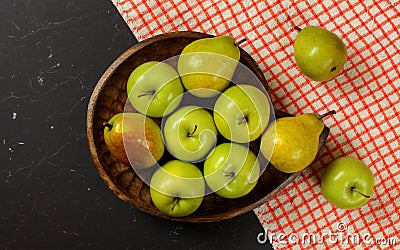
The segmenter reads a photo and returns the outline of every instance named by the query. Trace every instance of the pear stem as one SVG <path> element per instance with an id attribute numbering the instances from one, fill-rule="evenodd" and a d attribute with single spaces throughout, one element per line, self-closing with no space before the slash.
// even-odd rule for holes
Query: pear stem
<path id="1" fill-rule="evenodd" d="M 146 96 L 153 96 L 154 95 L 156 91 L 154 90 L 150 90 L 152 91 L 148 91 L 138 95 L 137 97 L 140 98 Z"/>
<path id="2" fill-rule="evenodd" d="M 321 119 L 321 120 L 325 117 L 329 115 L 336 114 L 336 111 L 334 110 L 332 110 L 320 116 L 319 119 Z"/>
<path id="3" fill-rule="evenodd" d="M 173 211 L 179 200 L 179 197 L 175 197 L 173 201 L 173 206 L 171 207 L 171 211 Z"/>
<path id="4" fill-rule="evenodd" d="M 245 38 L 242 39 L 234 43 L 235 46 L 237 47 L 244 42 L 248 40 Z"/>
<path id="5" fill-rule="evenodd" d="M 295 29 L 300 32 L 302 29 L 297 26 L 294 26 Z"/>
<path id="6" fill-rule="evenodd" d="M 113 128 L 113 125 L 108 122 L 103 122 L 103 126 L 108 128 L 111 129 Z"/>
<path id="7" fill-rule="evenodd" d="M 194 136 L 193 135 L 196 131 L 198 126 L 196 124 L 193 131 L 188 133 L 188 137 Z"/>
<path id="8" fill-rule="evenodd" d="M 352 186 L 354 187 L 351 187 L 351 192 L 355 192 L 365 197 L 366 198 L 371 198 L 371 196 L 366 195 L 357 190 L 356 187 Z"/>

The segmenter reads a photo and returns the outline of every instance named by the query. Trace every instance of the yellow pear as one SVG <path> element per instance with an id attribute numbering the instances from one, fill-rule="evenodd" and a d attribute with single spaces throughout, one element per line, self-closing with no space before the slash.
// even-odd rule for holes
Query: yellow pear
<path id="1" fill-rule="evenodd" d="M 325 116 L 336 113 L 334 110 L 322 115 L 308 113 L 293 117 L 283 117 L 276 120 L 269 125 L 262 137 L 260 146 L 260 150 L 264 157 L 269 160 L 274 167 L 282 172 L 289 173 L 297 172 L 302 170 L 312 163 L 318 152 L 319 138 L 324 128 L 324 125 L 322 120 Z"/>
<path id="2" fill-rule="evenodd" d="M 192 94 L 198 97 L 206 98 L 213 97 L 217 95 L 228 87 L 238 64 L 240 57 L 240 51 L 237 45 L 241 42 L 236 43 L 232 37 L 228 36 L 218 36 L 216 37 L 199 39 L 187 45 L 181 53 L 178 62 L 178 70 L 184 87 Z"/>

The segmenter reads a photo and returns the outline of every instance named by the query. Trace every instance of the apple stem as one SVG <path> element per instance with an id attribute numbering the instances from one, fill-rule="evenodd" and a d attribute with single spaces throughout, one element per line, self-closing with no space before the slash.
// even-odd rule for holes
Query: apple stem
<path id="1" fill-rule="evenodd" d="M 248 40 L 245 38 L 242 39 L 234 43 L 235 46 L 238 47 L 239 47 L 239 45 Z"/>
<path id="2" fill-rule="evenodd" d="M 140 98 L 146 96 L 153 96 L 154 95 L 156 91 L 154 90 L 150 90 L 152 91 L 148 91 L 138 95 L 137 97 Z"/>
<path id="3" fill-rule="evenodd" d="M 320 121 L 321 120 L 325 117 L 332 114 L 336 114 L 336 111 L 334 110 L 332 110 L 324 114 L 319 116 Z"/>
<path id="4" fill-rule="evenodd" d="M 366 195 L 357 190 L 356 187 L 351 187 L 351 191 L 354 192 L 355 192 L 365 197 L 366 198 L 371 198 L 371 196 Z"/>
<path id="5" fill-rule="evenodd" d="M 297 31 L 301 31 L 302 29 L 297 26 L 294 26 L 294 27 Z"/>
<path id="6" fill-rule="evenodd" d="M 188 133 L 188 137 L 194 136 L 192 135 L 196 132 L 197 128 L 197 126 L 196 124 L 193 131 Z"/>
<path id="7" fill-rule="evenodd" d="M 242 118 L 239 122 L 238 124 L 241 125 L 247 123 L 247 117 L 245 116 L 246 117 L 242 117 Z"/>
<path id="8" fill-rule="evenodd" d="M 175 197 L 173 201 L 173 206 L 171 207 L 171 211 L 173 211 L 179 200 L 179 197 Z"/>
<path id="9" fill-rule="evenodd" d="M 108 128 L 111 129 L 113 128 L 113 125 L 107 122 L 103 122 L 103 126 Z"/>
<path id="10" fill-rule="evenodd" d="M 224 175 L 225 177 L 229 177 L 233 178 L 235 175 L 235 173 L 233 172 L 228 172 L 230 173 L 225 173 Z"/>

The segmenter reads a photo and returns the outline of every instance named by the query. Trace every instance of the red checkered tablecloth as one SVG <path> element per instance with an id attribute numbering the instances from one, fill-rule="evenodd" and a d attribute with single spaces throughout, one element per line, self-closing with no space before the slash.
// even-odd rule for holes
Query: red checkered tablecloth
<path id="1" fill-rule="evenodd" d="M 191 30 L 218 35 L 231 35 L 236 39 L 247 38 L 247 42 L 241 46 L 258 62 L 270 86 L 272 100 L 276 108 L 294 114 L 309 112 L 321 113 L 333 109 L 337 110 L 337 114 L 326 119 L 325 124 L 332 130 L 327 143 L 313 164 L 303 172 L 299 177 L 273 198 L 254 210 L 276 249 L 318 249 L 335 248 L 400 249 L 400 148 L 399 144 L 400 130 L 400 69 L 400 2 L 395 0 L 389 1 L 302 1 L 214 1 L 112 0 L 126 22 L 139 41 L 164 32 Z M 348 49 L 348 59 L 341 74 L 329 82 L 319 83 L 311 81 L 304 77 L 296 66 L 293 55 L 293 42 L 298 32 L 293 27 L 304 27 L 308 25 L 317 25 L 332 31 L 342 38 Z M 333 207 L 322 196 L 319 183 L 321 174 L 328 163 L 342 155 L 352 155 L 366 163 L 375 175 L 374 196 L 367 204 L 358 209 L 348 211 Z"/>

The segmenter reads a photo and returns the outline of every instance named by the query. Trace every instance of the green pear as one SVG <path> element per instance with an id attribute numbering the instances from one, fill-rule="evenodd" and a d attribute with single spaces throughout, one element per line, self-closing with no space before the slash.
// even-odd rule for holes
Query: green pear
<path id="1" fill-rule="evenodd" d="M 282 172 L 289 173 L 297 172 L 302 170 L 312 163 L 318 152 L 319 138 L 324 128 L 324 125 L 322 120 L 325 116 L 336 113 L 335 111 L 331 111 L 323 115 L 308 113 L 293 117 L 282 117 L 272 122 L 263 135 L 261 139 L 260 150 L 264 157 L 269 160 L 274 167 Z"/>
<path id="2" fill-rule="evenodd" d="M 120 162 L 138 169 L 144 169 L 155 165 L 162 156 L 164 152 L 164 146 L 160 127 L 150 118 L 140 113 L 117 113 L 108 122 L 104 122 L 104 137 L 105 143 L 111 154 Z"/>
<path id="3" fill-rule="evenodd" d="M 301 30 L 295 39 L 294 46 L 294 54 L 295 60 L 301 72 L 309 78 L 315 81 L 322 82 L 331 80 L 334 77 L 342 70 L 347 58 L 347 52 L 346 47 L 342 40 L 335 34 L 323 28 L 315 26 L 309 26 L 302 29 Z"/>
<path id="4" fill-rule="evenodd" d="M 228 87 L 235 71 L 240 57 L 240 51 L 237 44 L 231 36 L 218 36 L 216 37 L 199 39 L 185 46 L 180 55 L 178 62 L 178 70 L 184 87 L 192 94 L 198 97 L 207 98 L 212 97 L 217 95 Z"/>

